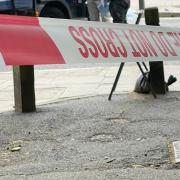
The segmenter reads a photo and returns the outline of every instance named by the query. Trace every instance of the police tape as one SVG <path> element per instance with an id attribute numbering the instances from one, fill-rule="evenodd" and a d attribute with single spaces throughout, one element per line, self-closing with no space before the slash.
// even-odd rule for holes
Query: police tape
<path id="1" fill-rule="evenodd" d="M 118 24 L 72 20 L 45 18 L 10 16 L 1 15 L 0 18 L 0 45 L 1 59 L 3 59 L 7 65 L 22 65 L 45 64 L 57 64 L 80 63 L 107 63 L 130 62 L 138 62 L 142 61 L 146 62 L 153 61 L 167 61 L 180 60 L 180 29 L 155 26 L 136 25 Z"/>

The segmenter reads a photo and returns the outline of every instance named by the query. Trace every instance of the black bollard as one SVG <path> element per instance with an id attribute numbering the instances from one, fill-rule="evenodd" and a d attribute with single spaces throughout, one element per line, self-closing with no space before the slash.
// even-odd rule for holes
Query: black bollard
<path id="1" fill-rule="evenodd" d="M 154 92 L 158 94 L 165 94 L 166 92 L 166 85 L 164 75 L 164 68 L 162 60 L 157 62 L 150 62 L 149 64 L 150 68 L 151 86 Z M 150 8 L 146 8 L 145 11 L 145 19 L 146 25 L 160 26 L 159 25 L 159 14 L 158 9 L 157 7 L 154 7 Z"/>
<path id="2" fill-rule="evenodd" d="M 34 80 L 34 66 L 32 65 L 28 65 L 30 66 L 13 66 L 13 71 L 14 87 L 14 91 L 15 107 L 15 111 L 18 112 L 35 112 L 36 110 L 35 99 Z"/>

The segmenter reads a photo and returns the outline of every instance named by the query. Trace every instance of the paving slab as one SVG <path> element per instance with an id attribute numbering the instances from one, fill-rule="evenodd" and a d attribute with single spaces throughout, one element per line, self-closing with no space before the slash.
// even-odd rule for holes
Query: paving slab
<path id="1" fill-rule="evenodd" d="M 35 83 L 36 99 L 37 105 L 50 103 L 67 99 L 80 98 L 80 97 L 101 95 L 105 94 L 107 95 L 109 94 L 119 67 L 119 65 L 114 66 L 96 67 L 81 68 L 61 69 L 35 70 Z M 14 99 L 13 84 L 13 79 L 12 72 L 11 71 L 7 72 L 0 72 L 0 102 L 0 112 L 8 110 L 13 110 Z M 135 64 L 126 64 L 123 70 L 116 89 L 115 94 L 131 92 L 134 90 L 135 83 L 140 74 L 139 70 Z M 165 63 L 165 79 L 167 80 L 170 74 L 172 74 L 178 78 L 176 79 L 180 79 L 180 70 L 179 72 L 180 65 L 175 63 L 176 64 Z M 180 91 L 180 85 L 178 81 L 169 87 L 171 91 Z"/>

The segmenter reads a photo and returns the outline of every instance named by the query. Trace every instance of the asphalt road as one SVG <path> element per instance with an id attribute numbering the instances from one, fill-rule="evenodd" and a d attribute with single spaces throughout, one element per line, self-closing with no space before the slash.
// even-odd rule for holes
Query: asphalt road
<path id="1" fill-rule="evenodd" d="M 128 179 L 139 180 L 143 179 L 164 180 L 179 180 L 180 175 L 179 166 L 171 163 L 171 154 L 167 146 L 174 141 L 180 140 L 180 133 L 179 129 L 180 125 L 180 92 L 172 92 L 164 96 L 159 96 L 155 100 L 152 95 L 144 96 L 133 93 L 125 95 L 114 95 L 111 102 L 107 101 L 107 96 L 101 96 L 74 100 L 53 104 L 46 105 L 39 107 L 37 113 L 21 114 L 10 112 L 0 114 L 0 179 L 5 180 L 18 179 L 26 177 L 32 179 L 41 179 L 52 176 L 58 179 L 87 179 L 97 179 L 96 176 L 100 179 Z M 14 148 L 20 148 L 16 151 L 12 152 Z"/>

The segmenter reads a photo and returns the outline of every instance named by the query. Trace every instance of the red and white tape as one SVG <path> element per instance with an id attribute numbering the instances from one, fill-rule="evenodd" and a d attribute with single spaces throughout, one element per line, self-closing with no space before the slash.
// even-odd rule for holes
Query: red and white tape
<path id="1" fill-rule="evenodd" d="M 108 63 L 147 61 L 165 61 L 180 60 L 180 29 L 175 29 L 156 26 L 129 25 L 123 24 L 118 24 L 72 20 L 57 19 L 13 16 L 8 16 L 0 15 L 0 52 L 4 60 L 6 65 L 22 65 L 45 64 L 57 64 L 80 63 L 103 63 L 110 62 Z"/>

